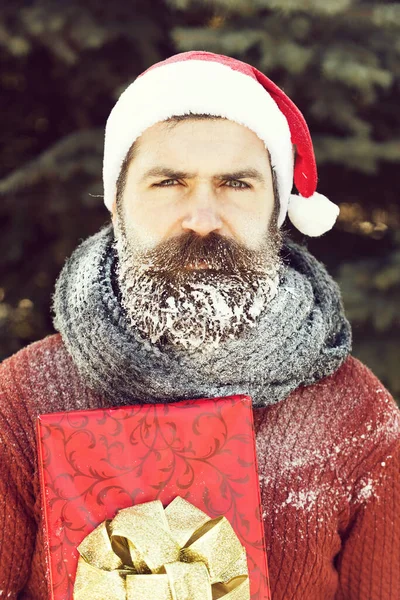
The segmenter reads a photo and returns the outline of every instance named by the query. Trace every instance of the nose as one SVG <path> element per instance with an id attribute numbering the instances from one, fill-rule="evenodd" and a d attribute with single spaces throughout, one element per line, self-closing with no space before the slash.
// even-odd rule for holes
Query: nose
<path id="1" fill-rule="evenodd" d="M 190 205 L 187 213 L 182 222 L 182 228 L 186 231 L 191 230 L 201 236 L 205 236 L 214 231 L 221 229 L 223 224 L 220 216 L 218 210 L 217 200 L 212 193 L 204 190 L 203 191 L 193 195 L 190 201 Z"/>

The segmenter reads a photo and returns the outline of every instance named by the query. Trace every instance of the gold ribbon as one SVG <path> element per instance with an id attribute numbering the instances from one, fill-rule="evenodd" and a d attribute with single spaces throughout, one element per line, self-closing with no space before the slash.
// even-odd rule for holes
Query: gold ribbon
<path id="1" fill-rule="evenodd" d="M 177 496 L 164 511 L 162 503 L 158 500 L 141 504 L 119 511 L 114 519 L 105 521 L 86 537 L 78 547 L 79 557 L 73 596 L 74 600 L 216 600 L 250 600 L 250 592 L 246 553 L 228 520 L 224 516 L 212 520 L 203 512 L 182 498 Z"/>

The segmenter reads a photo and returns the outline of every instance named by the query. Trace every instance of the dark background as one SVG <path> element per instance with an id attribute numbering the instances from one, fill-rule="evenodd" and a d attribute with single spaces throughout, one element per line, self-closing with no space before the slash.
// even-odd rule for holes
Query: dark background
<path id="1" fill-rule="evenodd" d="M 341 215 L 333 231 L 317 239 L 306 238 L 293 231 L 294 238 L 304 243 L 325 264 L 341 286 L 347 314 L 353 324 L 354 353 L 372 369 L 398 400 L 400 396 L 400 203 L 399 199 L 400 131 L 400 3 L 387 1 L 369 2 L 346 0 L 218 0 L 198 2 L 188 0 L 39 1 L 11 1 L 0 9 L 0 121 L 2 142 L 0 152 L 0 248 L 1 268 L 0 291 L 0 359 L 6 358 L 27 344 L 52 332 L 50 301 L 54 283 L 66 259 L 80 241 L 95 232 L 110 219 L 103 203 L 101 176 L 104 127 L 109 113 L 122 90 L 146 67 L 176 52 L 197 49 L 227 54 L 253 64 L 279 84 L 304 112 L 312 133 L 319 167 L 319 191 L 341 206 Z"/>

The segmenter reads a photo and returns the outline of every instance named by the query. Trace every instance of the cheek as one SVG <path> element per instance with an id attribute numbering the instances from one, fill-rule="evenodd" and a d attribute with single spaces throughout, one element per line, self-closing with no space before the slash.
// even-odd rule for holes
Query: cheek
<path id="1" fill-rule="evenodd" d="M 140 247 L 141 251 L 151 250 L 158 244 L 162 236 L 162 218 L 157 211 L 157 215 L 152 211 L 141 206 L 132 204 L 127 206 L 124 212 L 124 221 L 126 233 L 132 244 L 137 247 Z"/>
<path id="2" fill-rule="evenodd" d="M 265 237 L 272 214 L 273 206 L 273 202 L 267 202 L 265 198 L 259 199 L 253 197 L 251 200 L 251 205 L 247 204 L 233 205 L 226 209 L 225 219 L 234 235 L 239 240 L 250 249 L 257 250 Z"/>
<path id="3" fill-rule="evenodd" d="M 267 221 L 265 222 L 259 218 L 255 218 L 254 215 L 244 214 L 237 223 L 230 223 L 235 232 L 235 236 L 246 246 L 250 249 L 256 250 L 260 246 L 267 229 Z"/>
<path id="4" fill-rule="evenodd" d="M 144 243 L 154 246 L 165 240 L 182 233 L 181 224 L 187 214 L 187 208 L 184 198 L 173 197 L 171 193 L 170 197 L 158 198 L 156 202 L 150 198 L 130 207 L 128 217 L 131 221 L 132 225 L 132 231 L 135 231 L 136 238 Z"/>

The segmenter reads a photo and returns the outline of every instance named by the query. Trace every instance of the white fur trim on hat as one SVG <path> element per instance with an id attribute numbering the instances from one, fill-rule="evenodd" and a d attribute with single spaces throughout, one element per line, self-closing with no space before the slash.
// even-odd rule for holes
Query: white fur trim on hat
<path id="1" fill-rule="evenodd" d="M 317 192 L 310 197 L 306 198 L 300 195 L 291 194 L 288 209 L 288 215 L 290 220 L 297 229 L 304 234 L 311 237 L 317 237 L 331 229 L 335 223 L 340 211 L 339 206 L 330 201 L 327 197 Z"/>
<path id="2" fill-rule="evenodd" d="M 111 112 L 106 125 L 103 169 L 104 201 L 107 207 L 111 212 L 116 193 L 116 184 L 124 158 L 134 141 L 149 127 L 172 116 L 193 113 L 204 113 L 225 117 L 249 128 L 263 141 L 270 153 L 272 166 L 276 170 L 280 207 L 279 222 L 284 220 L 293 183 L 293 173 L 294 165 L 290 129 L 286 118 L 270 95 L 261 84 L 251 77 L 215 61 L 189 60 L 167 64 L 153 68 L 137 78 L 121 95 Z"/>

